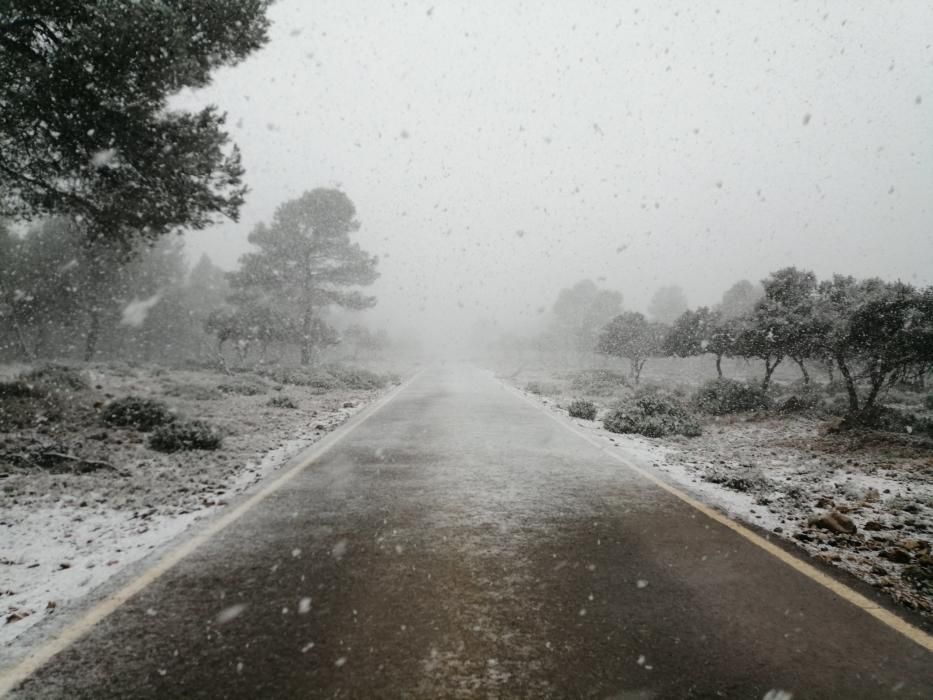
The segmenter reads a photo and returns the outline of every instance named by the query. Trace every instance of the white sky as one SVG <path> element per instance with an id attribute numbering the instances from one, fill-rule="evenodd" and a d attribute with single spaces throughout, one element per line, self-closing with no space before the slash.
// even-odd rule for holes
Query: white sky
<path id="1" fill-rule="evenodd" d="M 560 288 L 587 277 L 623 293 L 629 308 L 644 308 L 658 285 L 680 284 L 692 305 L 713 303 L 738 278 L 760 279 L 773 269 L 792 264 L 813 269 L 822 277 L 834 272 L 933 283 L 933 5 L 921 2 L 640 2 L 374 2 L 280 0 L 270 11 L 274 22 L 269 45 L 240 66 L 220 72 L 210 88 L 182 98 L 183 104 L 215 103 L 228 112 L 232 135 L 242 149 L 250 192 L 239 223 L 226 223 L 188 237 L 193 256 L 205 250 L 222 267 L 234 267 L 253 225 L 270 218 L 277 204 L 315 187 L 339 184 L 357 205 L 363 247 L 381 256 L 382 279 L 371 289 L 381 300 L 373 319 L 404 327 L 431 327 L 443 338 L 482 315 L 510 324 L 536 319 L 540 308 L 550 308 Z"/>

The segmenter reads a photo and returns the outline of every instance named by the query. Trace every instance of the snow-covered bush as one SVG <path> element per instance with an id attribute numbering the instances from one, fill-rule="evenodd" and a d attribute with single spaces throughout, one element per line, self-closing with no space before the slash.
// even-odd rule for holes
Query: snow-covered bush
<path id="1" fill-rule="evenodd" d="M 770 400 L 764 390 L 759 386 L 728 379 L 716 379 L 704 383 L 695 393 L 692 399 L 693 405 L 701 412 L 713 415 L 720 415 L 765 409 L 770 405 Z"/>
<path id="2" fill-rule="evenodd" d="M 576 399 L 571 402 L 567 409 L 570 416 L 576 418 L 581 418 L 587 420 L 595 420 L 597 413 L 597 406 L 591 401 L 580 399 Z"/>
<path id="3" fill-rule="evenodd" d="M 149 439 L 149 445 L 152 449 L 162 452 L 174 452 L 188 450 L 214 450 L 219 449 L 222 443 L 222 438 L 218 431 L 204 421 L 196 420 L 182 420 L 163 425 L 155 429 Z"/>
<path id="4" fill-rule="evenodd" d="M 286 395 L 279 395 L 271 398 L 268 403 L 269 407 L 288 409 L 295 409 L 299 408 L 298 404 L 290 397 Z"/>
<path id="5" fill-rule="evenodd" d="M 684 404 L 674 397 L 652 392 L 639 395 L 614 407 L 603 421 L 604 428 L 610 432 L 639 434 L 649 437 L 660 437 L 671 434 L 676 434 L 692 437 L 700 435 L 702 431 L 697 420 Z"/>
<path id="6" fill-rule="evenodd" d="M 175 421 L 176 417 L 166 404 L 157 400 L 135 396 L 125 396 L 108 404 L 102 409 L 101 417 L 108 424 L 121 427 L 128 427 L 147 432 Z"/>

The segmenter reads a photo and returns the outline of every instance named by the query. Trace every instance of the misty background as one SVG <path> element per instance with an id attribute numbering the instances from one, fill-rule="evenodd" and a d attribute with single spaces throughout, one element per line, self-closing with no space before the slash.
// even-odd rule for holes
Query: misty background
<path id="1" fill-rule="evenodd" d="M 240 65 L 218 71 L 210 88 L 180 96 L 178 104 L 194 107 L 213 102 L 228 112 L 231 134 L 242 150 L 250 192 L 238 223 L 226 222 L 186 238 L 192 261 L 204 252 L 228 270 L 248 248 L 247 233 L 282 202 L 316 186 L 340 186 L 357 205 L 361 246 L 380 256 L 381 278 L 372 289 L 380 303 L 368 315 L 376 323 L 420 330 L 429 341 L 450 340 L 481 317 L 512 327 L 531 326 L 554 302 L 556 291 L 585 277 L 623 293 L 625 307 L 643 310 L 659 285 L 683 286 L 691 306 L 715 303 L 732 281 L 760 278 L 781 265 L 803 265 L 823 277 L 836 272 L 929 284 L 933 279 L 929 192 L 933 191 L 933 132 L 930 119 L 933 7 L 923 3 L 847 2 L 600 3 L 432 2 L 380 3 L 282 0 L 271 7 L 271 42 Z"/>

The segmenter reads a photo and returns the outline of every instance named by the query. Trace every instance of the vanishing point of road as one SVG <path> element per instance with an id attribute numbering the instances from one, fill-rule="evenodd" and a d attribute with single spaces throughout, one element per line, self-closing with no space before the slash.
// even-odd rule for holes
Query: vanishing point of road
<path id="1" fill-rule="evenodd" d="M 52 658 L 13 692 L 15 698 L 569 698 L 844 698 L 933 697 L 933 655 L 929 650 L 599 449 L 480 370 L 450 366 L 424 370 L 391 399 L 331 439 L 331 446 L 136 593 Z"/>

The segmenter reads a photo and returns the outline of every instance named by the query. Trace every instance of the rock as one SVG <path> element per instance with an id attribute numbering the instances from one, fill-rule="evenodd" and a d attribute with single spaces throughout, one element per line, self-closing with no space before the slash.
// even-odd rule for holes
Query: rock
<path id="1" fill-rule="evenodd" d="M 880 576 L 885 576 L 889 573 L 884 567 L 879 564 L 872 565 L 871 573 Z"/>
<path id="2" fill-rule="evenodd" d="M 820 508 L 828 508 L 836 506 L 834 502 L 830 497 L 826 496 L 822 496 L 817 500 L 816 506 Z"/>
<path id="3" fill-rule="evenodd" d="M 912 562 L 912 555 L 907 551 L 898 547 L 890 547 L 890 548 L 883 550 L 879 554 L 879 556 L 894 563 L 906 564 Z"/>
<path id="4" fill-rule="evenodd" d="M 867 531 L 879 531 L 884 529 L 883 525 L 877 521 L 868 521 L 864 524 L 863 529 Z"/>
<path id="5" fill-rule="evenodd" d="M 814 538 L 811 532 L 802 531 L 794 534 L 793 537 L 795 539 L 804 542 L 812 542 Z"/>
<path id="6" fill-rule="evenodd" d="M 773 528 L 773 532 L 780 534 L 784 531 L 782 527 L 778 526 L 778 527 Z"/>
<path id="7" fill-rule="evenodd" d="M 809 525 L 824 529 L 839 534 L 854 534 L 857 530 L 857 528 L 851 519 L 837 511 L 832 511 L 821 516 L 814 517 L 809 521 Z"/>

